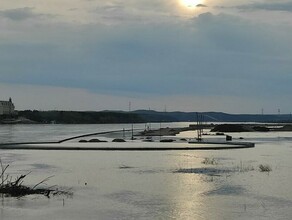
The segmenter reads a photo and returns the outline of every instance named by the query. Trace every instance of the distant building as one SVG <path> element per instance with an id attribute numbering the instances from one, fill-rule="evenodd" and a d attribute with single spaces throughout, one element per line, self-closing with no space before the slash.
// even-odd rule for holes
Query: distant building
<path id="1" fill-rule="evenodd" d="M 10 97 L 9 101 L 0 101 L 0 115 L 11 115 L 15 113 L 15 111 L 14 113 L 15 107 L 13 103 L 11 98 Z"/>

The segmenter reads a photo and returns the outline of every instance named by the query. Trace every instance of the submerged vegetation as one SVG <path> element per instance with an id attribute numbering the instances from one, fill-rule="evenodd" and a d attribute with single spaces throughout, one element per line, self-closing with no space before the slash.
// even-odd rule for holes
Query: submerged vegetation
<path id="1" fill-rule="evenodd" d="M 247 164 L 241 161 L 239 161 L 241 162 L 237 165 L 233 167 L 224 167 L 220 166 L 212 167 L 208 166 L 204 167 L 186 168 L 181 168 L 174 171 L 172 172 L 177 173 L 182 173 L 203 174 L 213 176 L 219 176 L 222 174 L 229 174 L 227 175 L 234 173 L 241 173 L 253 171 L 265 172 L 269 172 L 273 170 L 272 169 L 270 165 L 264 165 L 262 164 L 258 165 L 259 169 L 257 171 L 252 164 Z M 205 165 L 219 165 L 218 161 L 214 158 L 204 158 L 204 159 L 201 163 Z"/>
<path id="2" fill-rule="evenodd" d="M 260 172 L 268 172 L 272 171 L 272 170 L 271 166 L 266 164 L 267 165 L 260 164 L 259 167 Z"/>
<path id="3" fill-rule="evenodd" d="M 209 165 L 217 165 L 218 163 L 218 161 L 214 158 L 205 158 L 202 162 L 202 164 Z"/>
<path id="4" fill-rule="evenodd" d="M 241 161 L 240 160 L 240 164 L 235 167 L 235 170 L 239 172 L 246 172 L 253 171 L 255 170 L 253 166 L 250 164 L 246 164 Z"/>
<path id="5" fill-rule="evenodd" d="M 24 175 L 20 175 L 20 176 L 14 178 L 8 174 L 6 172 L 9 165 L 4 166 L 0 158 L 1 171 L 0 176 L 0 194 L 1 194 L 8 197 L 18 197 L 16 198 L 22 197 L 28 195 L 32 195 L 36 194 L 43 195 L 49 198 L 52 194 L 53 196 L 60 195 L 71 196 L 74 194 L 69 190 L 61 190 L 59 189 L 55 186 L 44 188 L 40 188 L 39 186 L 44 183 L 52 177 L 52 176 L 48 177 L 31 187 L 23 185 L 23 182 L 29 173 Z"/>

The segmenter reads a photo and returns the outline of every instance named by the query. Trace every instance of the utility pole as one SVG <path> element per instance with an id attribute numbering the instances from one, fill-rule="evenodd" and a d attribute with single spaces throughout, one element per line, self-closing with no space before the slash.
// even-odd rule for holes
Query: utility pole
<path id="1" fill-rule="evenodd" d="M 133 127 L 133 122 L 132 113 L 130 116 L 132 124 L 131 122 L 131 140 L 134 140 L 134 136 Z M 131 100 L 129 103 L 129 112 L 131 112 Z"/>
<path id="2" fill-rule="evenodd" d="M 131 100 L 129 103 L 129 112 L 131 112 Z"/>
<path id="3" fill-rule="evenodd" d="M 200 141 L 202 140 L 202 115 L 197 112 L 196 114 L 197 118 L 197 140 Z"/>
<path id="4" fill-rule="evenodd" d="M 131 135 L 131 140 L 134 140 L 134 133 L 133 124 L 132 122 Z"/>

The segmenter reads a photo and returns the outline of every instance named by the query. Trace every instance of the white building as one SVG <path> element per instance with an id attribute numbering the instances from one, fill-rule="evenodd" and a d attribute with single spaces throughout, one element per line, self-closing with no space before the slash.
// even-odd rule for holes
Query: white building
<path id="1" fill-rule="evenodd" d="M 14 114 L 15 107 L 10 97 L 9 101 L 0 101 L 0 115 L 10 115 Z"/>

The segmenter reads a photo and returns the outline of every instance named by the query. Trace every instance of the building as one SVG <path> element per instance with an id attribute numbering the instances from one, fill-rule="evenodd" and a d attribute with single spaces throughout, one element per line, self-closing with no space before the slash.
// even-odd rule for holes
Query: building
<path id="1" fill-rule="evenodd" d="M 0 115 L 11 115 L 15 113 L 15 111 L 14 113 L 15 107 L 13 103 L 11 98 L 10 97 L 9 101 L 0 101 Z"/>

